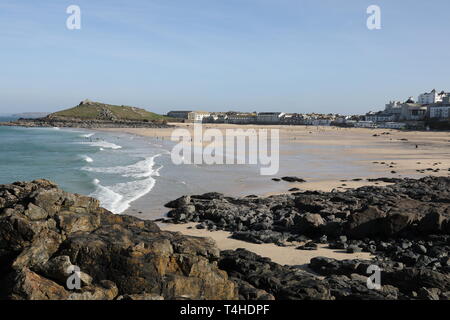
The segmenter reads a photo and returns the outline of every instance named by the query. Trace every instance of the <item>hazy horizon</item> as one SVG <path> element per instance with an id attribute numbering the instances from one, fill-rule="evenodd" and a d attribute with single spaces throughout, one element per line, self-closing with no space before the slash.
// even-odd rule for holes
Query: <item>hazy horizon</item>
<path id="1" fill-rule="evenodd" d="M 433 89 L 450 91 L 450 80 L 446 71 L 450 46 L 445 40 L 450 29 L 449 2 L 444 0 L 424 1 L 350 0 L 338 3 L 332 0 L 216 0 L 166 1 L 162 0 L 125 2 L 120 0 L 100 1 L 75 0 L 71 1 L 44 0 L 39 2 L 3 0 L 0 6 L 0 30 L 2 71 L 0 78 L 0 115 L 27 112 L 51 112 L 75 106 L 84 99 L 119 105 L 131 105 L 162 114 L 171 110 L 246 111 L 278 111 L 304 113 L 316 112 L 323 113 L 359 114 L 382 109 L 389 100 L 405 100 Z M 368 15 L 365 10 L 371 5 L 381 6 L 381 30 L 369 30 L 366 25 Z M 81 30 L 68 30 L 66 8 L 74 4 L 81 8 Z"/>

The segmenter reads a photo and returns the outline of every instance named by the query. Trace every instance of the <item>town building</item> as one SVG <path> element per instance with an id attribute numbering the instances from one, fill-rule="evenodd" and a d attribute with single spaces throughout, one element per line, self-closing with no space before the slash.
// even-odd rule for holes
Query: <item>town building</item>
<path id="1" fill-rule="evenodd" d="M 385 122 L 377 125 L 379 128 L 390 129 L 403 129 L 407 127 L 406 123 L 400 122 Z"/>
<path id="2" fill-rule="evenodd" d="M 214 112 L 216 113 L 211 113 L 210 115 L 203 118 L 202 122 L 205 123 L 225 123 L 227 119 L 227 114 L 223 112 Z"/>
<path id="3" fill-rule="evenodd" d="M 398 120 L 400 116 L 402 108 L 402 103 L 399 101 L 390 101 L 389 103 L 385 105 L 385 111 L 384 109 L 385 114 L 389 114 L 394 115 L 396 120 Z"/>
<path id="4" fill-rule="evenodd" d="M 257 116 L 256 121 L 257 119 L 257 123 L 266 124 L 277 124 L 281 122 L 281 117 L 283 117 L 285 113 L 279 112 L 261 112 L 263 113 L 258 113 Z"/>
<path id="5" fill-rule="evenodd" d="M 252 113 L 232 113 L 234 114 L 229 114 L 228 113 L 226 122 L 232 124 L 254 124 L 257 122 L 257 118 L 256 114 Z"/>
<path id="6" fill-rule="evenodd" d="M 305 119 L 304 115 L 296 113 L 285 113 L 280 119 L 281 124 L 288 125 L 300 125 L 304 124 L 305 120 Z"/>
<path id="7" fill-rule="evenodd" d="M 203 119 L 210 116 L 210 112 L 202 111 L 193 111 L 188 113 L 188 120 L 194 122 L 203 122 Z"/>
<path id="8" fill-rule="evenodd" d="M 193 111 L 190 110 L 188 111 L 171 111 L 167 113 L 168 118 L 169 117 L 181 119 L 188 119 L 188 115 Z"/>
<path id="9" fill-rule="evenodd" d="M 450 96 L 446 96 L 441 103 L 433 104 L 429 106 L 429 115 L 430 119 L 448 120 L 450 117 Z"/>
<path id="10" fill-rule="evenodd" d="M 432 105 L 434 106 L 430 106 L 430 119 L 449 119 L 450 115 L 450 105 Z"/>
<path id="11" fill-rule="evenodd" d="M 330 126 L 333 121 L 334 120 L 328 119 L 309 119 L 305 121 L 306 126 L 307 125 L 318 126 Z"/>
<path id="12" fill-rule="evenodd" d="M 413 103 L 412 100 L 408 100 L 406 103 L 402 104 L 402 110 L 400 116 L 400 120 L 403 121 L 421 121 L 426 119 L 428 109 L 427 107 L 420 104 Z"/>
<path id="13" fill-rule="evenodd" d="M 450 95 L 450 94 L 443 91 L 439 93 L 434 89 L 429 93 L 424 93 L 420 95 L 419 95 L 417 103 L 419 104 L 426 105 L 442 102 L 445 97 Z"/>
<path id="14" fill-rule="evenodd" d="M 354 123 L 354 127 L 363 128 L 375 128 L 376 126 L 376 124 L 374 122 L 370 121 L 358 121 Z"/>
<path id="15" fill-rule="evenodd" d="M 365 119 L 366 121 L 375 122 L 373 123 L 386 122 L 392 122 L 397 120 L 397 116 L 394 114 L 388 113 L 385 111 L 381 111 L 377 112 L 370 112 L 366 114 Z"/>

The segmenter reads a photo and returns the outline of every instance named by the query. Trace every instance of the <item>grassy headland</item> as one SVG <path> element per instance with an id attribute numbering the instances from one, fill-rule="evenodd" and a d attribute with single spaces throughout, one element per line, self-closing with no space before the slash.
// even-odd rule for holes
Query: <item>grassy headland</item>
<path id="1" fill-rule="evenodd" d="M 123 106 L 113 105 L 85 100 L 75 107 L 50 114 L 47 118 L 68 119 L 95 120 L 129 121 L 147 121 L 151 122 L 168 120 L 170 118 L 139 108 L 128 106 Z"/>

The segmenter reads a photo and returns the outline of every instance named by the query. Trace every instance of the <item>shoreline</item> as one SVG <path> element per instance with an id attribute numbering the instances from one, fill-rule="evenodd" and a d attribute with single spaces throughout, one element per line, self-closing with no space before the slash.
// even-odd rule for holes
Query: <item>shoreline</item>
<path id="1" fill-rule="evenodd" d="M 321 161 L 327 158 L 345 161 L 348 167 L 360 167 L 365 174 L 360 176 L 352 172 L 340 173 L 338 168 L 330 175 L 322 177 L 310 176 L 302 176 L 301 168 L 289 170 L 291 175 L 305 178 L 306 183 L 281 183 L 270 191 L 256 194 L 269 196 L 273 194 L 288 193 L 291 188 L 306 190 L 330 191 L 334 188 L 344 190 L 369 185 L 385 185 L 381 183 L 368 182 L 366 178 L 379 178 L 383 177 L 394 178 L 420 178 L 426 176 L 448 176 L 450 165 L 450 140 L 446 132 L 429 132 L 388 130 L 384 129 L 293 126 L 283 126 L 249 125 L 245 126 L 235 125 L 217 125 L 205 124 L 204 128 L 216 128 L 220 130 L 241 128 L 250 129 L 280 129 L 280 147 L 284 146 L 287 150 L 280 149 L 280 159 L 292 157 L 301 152 L 305 152 Z M 161 129 L 114 128 L 102 129 L 94 129 L 103 132 L 117 132 L 170 141 L 170 136 L 173 128 Z M 192 131 L 192 124 L 173 124 L 177 128 L 186 128 Z M 253 193 L 251 188 L 247 188 L 241 193 L 242 197 Z M 299 145 L 301 150 L 289 150 Z M 320 174 L 320 168 L 318 168 L 316 173 Z M 274 178 L 268 176 L 267 180 Z"/>

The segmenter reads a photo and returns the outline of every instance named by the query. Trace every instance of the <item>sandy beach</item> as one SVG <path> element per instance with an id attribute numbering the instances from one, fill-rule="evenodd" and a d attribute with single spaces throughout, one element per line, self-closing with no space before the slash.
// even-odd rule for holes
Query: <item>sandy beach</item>
<path id="1" fill-rule="evenodd" d="M 369 185 L 387 185 L 383 182 L 370 182 L 365 179 L 382 177 L 397 178 L 419 178 L 427 176 L 450 176 L 450 134 L 446 132 L 422 132 L 381 129 L 292 126 L 242 126 L 223 124 L 205 124 L 203 129 L 214 128 L 222 130 L 239 128 L 248 129 L 280 129 L 280 176 L 292 175 L 304 178 L 307 183 L 291 183 L 271 181 L 272 176 L 255 179 L 255 185 L 263 183 L 271 186 L 272 190 L 261 195 L 285 193 L 290 189 L 330 191 L 334 189 L 342 190 Z M 179 232 L 188 235 L 202 237 L 209 237 L 215 240 L 219 248 L 223 250 L 241 248 L 247 249 L 281 264 L 295 265 L 305 269 L 311 258 L 319 255 L 340 260 L 349 259 L 368 259 L 372 257 L 367 253 L 350 254 L 322 247 L 315 251 L 298 251 L 295 246 L 279 247 L 273 244 L 253 244 L 229 238 L 229 233 L 221 231 L 213 232 L 195 229 L 195 224 L 177 225 L 161 224 L 164 230 Z M 122 132 L 158 140 L 170 140 L 173 128 L 167 129 L 102 129 L 102 131 Z M 252 184 L 244 180 L 239 186 L 241 195 L 261 194 L 252 189 Z M 307 164 L 295 158 L 301 153 L 306 153 L 309 158 Z M 176 128 L 184 128 L 193 131 L 193 124 L 176 124 Z"/>
<path id="2" fill-rule="evenodd" d="M 351 259 L 370 259 L 372 255 L 365 252 L 349 254 L 342 250 L 329 249 L 326 245 L 319 245 L 318 250 L 308 251 L 295 249 L 302 243 L 293 244 L 285 247 L 281 247 L 274 244 L 254 244 L 230 238 L 231 233 L 223 231 L 213 231 L 195 229 L 196 223 L 189 223 L 187 224 L 160 224 L 161 228 L 166 231 L 176 232 L 180 232 L 185 235 L 200 237 L 208 237 L 214 240 L 220 250 L 233 250 L 243 248 L 258 254 L 263 257 L 267 257 L 278 264 L 296 266 L 300 268 L 311 272 L 307 266 L 312 258 L 319 256 L 340 260 Z"/>
<path id="3" fill-rule="evenodd" d="M 320 171 L 326 166 L 325 162 L 338 164 L 344 162 L 348 165 L 363 168 L 372 177 L 404 178 L 405 177 L 418 178 L 426 176 L 450 176 L 450 132 L 401 131 L 388 129 L 347 128 L 329 127 L 303 126 L 261 126 L 251 125 L 243 126 L 227 124 L 204 124 L 203 129 L 215 128 L 223 132 L 227 129 L 280 129 L 280 168 L 286 172 L 306 179 L 307 183 L 295 184 L 297 183 L 284 184 L 285 188 L 279 192 L 286 192 L 291 188 L 299 188 L 303 190 L 315 190 L 330 191 L 336 188 L 342 189 L 359 187 L 365 185 L 384 185 L 379 182 L 375 183 L 366 181 L 367 176 L 356 176 L 357 172 L 344 173 L 337 170 L 322 176 L 318 175 L 313 175 L 303 171 L 301 167 L 291 167 L 284 160 L 303 152 L 316 158 L 316 162 L 311 166 Z M 104 131 L 121 132 L 162 140 L 170 140 L 174 128 L 140 129 L 128 128 L 130 129 L 100 129 Z M 193 124 L 175 124 L 177 128 L 184 128 L 193 132 Z M 268 192 L 267 196 L 278 192 Z M 252 194 L 251 189 L 246 194 Z"/>

